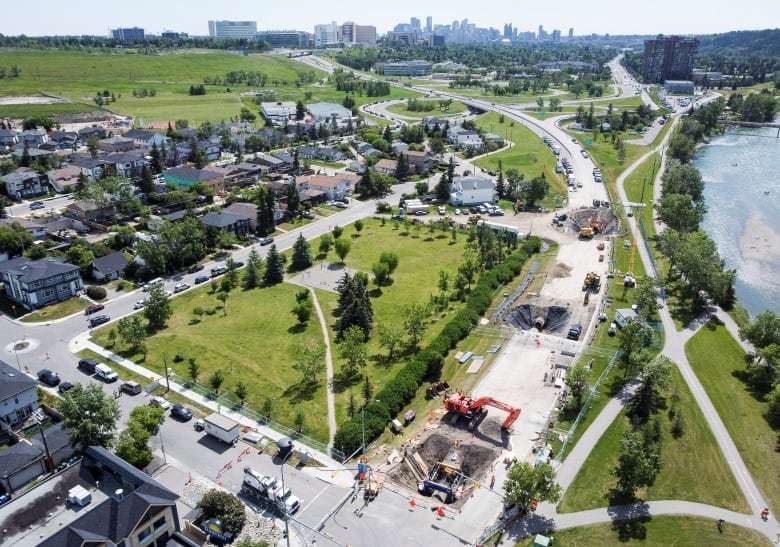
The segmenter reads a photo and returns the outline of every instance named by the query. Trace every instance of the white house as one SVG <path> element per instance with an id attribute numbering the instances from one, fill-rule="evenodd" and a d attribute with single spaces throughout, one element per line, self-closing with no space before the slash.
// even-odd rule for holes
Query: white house
<path id="1" fill-rule="evenodd" d="M 311 190 L 320 191 L 324 193 L 328 200 L 334 200 L 349 196 L 353 193 L 354 185 L 350 176 L 338 175 L 334 176 L 320 175 L 313 175 L 305 177 L 299 177 L 296 182 L 302 190 Z"/>
<path id="2" fill-rule="evenodd" d="M 498 195 L 494 187 L 493 180 L 477 176 L 462 176 L 460 177 L 455 177 L 451 185 L 450 204 L 454 206 L 460 206 L 487 203 L 495 203 L 498 199 Z"/>

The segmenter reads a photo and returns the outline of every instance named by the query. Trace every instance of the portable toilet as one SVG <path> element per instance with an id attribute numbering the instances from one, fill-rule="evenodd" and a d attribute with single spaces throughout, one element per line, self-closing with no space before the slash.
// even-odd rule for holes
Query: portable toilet
<path id="1" fill-rule="evenodd" d="M 391 422 L 391 429 L 394 433 L 399 434 L 403 431 L 403 426 L 400 421 L 396 419 L 392 419 Z"/>

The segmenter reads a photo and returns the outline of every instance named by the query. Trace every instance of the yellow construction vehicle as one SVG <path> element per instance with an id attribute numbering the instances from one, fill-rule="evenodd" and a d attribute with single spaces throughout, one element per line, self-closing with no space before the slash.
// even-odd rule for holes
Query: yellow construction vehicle
<path id="1" fill-rule="evenodd" d="M 593 237 L 594 233 L 593 229 L 589 226 L 584 227 L 580 228 L 579 235 L 580 238 L 585 238 L 589 239 Z"/>

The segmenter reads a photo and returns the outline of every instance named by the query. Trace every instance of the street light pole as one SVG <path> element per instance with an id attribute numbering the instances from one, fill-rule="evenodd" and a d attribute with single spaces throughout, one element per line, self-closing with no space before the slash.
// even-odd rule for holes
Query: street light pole
<path id="1" fill-rule="evenodd" d="M 290 547 L 289 526 L 289 517 L 286 503 L 283 502 L 283 515 L 284 519 L 285 529 L 286 546 Z M 286 491 L 284 475 L 284 469 L 287 459 L 292 455 L 292 449 L 288 449 L 287 456 L 284 457 L 281 464 L 281 468 L 282 490 L 283 494 Z"/>

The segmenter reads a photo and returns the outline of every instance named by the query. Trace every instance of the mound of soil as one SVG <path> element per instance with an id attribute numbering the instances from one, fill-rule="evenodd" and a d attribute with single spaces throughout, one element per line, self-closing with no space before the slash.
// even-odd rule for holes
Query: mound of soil
<path id="1" fill-rule="evenodd" d="M 569 265 L 564 263 L 556 263 L 554 267 L 550 270 L 549 276 L 553 278 L 562 278 L 569 277 L 573 268 Z"/>

